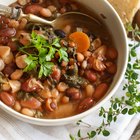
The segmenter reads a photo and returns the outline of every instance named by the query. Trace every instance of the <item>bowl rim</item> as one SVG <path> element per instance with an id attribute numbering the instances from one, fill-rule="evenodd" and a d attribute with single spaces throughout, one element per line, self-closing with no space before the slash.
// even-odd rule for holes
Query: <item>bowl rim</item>
<path id="1" fill-rule="evenodd" d="M 123 70 L 122 70 L 118 79 L 116 83 L 109 93 L 109 94 L 102 98 L 96 105 L 84 112 L 76 115 L 64 118 L 53 119 L 49 119 L 35 118 L 24 115 L 18 112 L 4 104 L 1 100 L 0 103 L 0 108 L 1 108 L 7 112 L 9 114 L 19 119 L 34 124 L 32 123 L 39 125 L 43 124 L 44 125 L 48 126 L 59 125 L 67 124 L 73 121 L 79 120 L 80 119 L 88 115 L 94 111 L 98 109 L 115 94 L 115 92 L 118 88 L 122 81 L 124 77 L 125 72 L 127 67 L 128 59 L 128 49 L 127 45 L 128 43 L 127 39 L 127 35 L 123 24 L 121 19 L 118 14 L 112 6 L 108 1 L 105 1 L 106 5 L 109 7 L 116 17 L 115 17 L 119 22 L 120 25 L 119 25 L 125 40 L 124 39 L 125 47 L 125 54 Z"/>

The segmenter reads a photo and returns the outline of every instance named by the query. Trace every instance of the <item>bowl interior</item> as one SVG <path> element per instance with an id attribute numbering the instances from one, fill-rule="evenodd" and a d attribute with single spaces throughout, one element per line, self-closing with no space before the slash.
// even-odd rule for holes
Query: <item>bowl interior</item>
<path id="1" fill-rule="evenodd" d="M 111 85 L 106 95 L 93 107 L 87 111 L 78 115 L 66 118 L 60 119 L 54 119 L 56 120 L 50 119 L 43 119 L 31 118 L 27 116 L 25 116 L 15 111 L 7 106 L 1 102 L 0 103 L 0 107 L 10 114 L 26 122 L 39 125 L 45 125 L 50 126 L 57 125 L 61 125 L 70 123 L 70 122 L 78 120 L 96 110 L 108 100 L 115 92 L 119 86 L 121 82 L 126 68 L 128 55 L 127 44 L 125 30 L 122 23 L 120 19 L 114 10 L 107 1 L 87 0 L 74 0 L 77 1 L 83 4 L 90 10 L 97 14 L 100 18 L 104 24 L 106 24 L 107 27 L 111 34 L 116 48 L 117 48 L 119 56 L 118 55 L 117 68 L 117 72 Z M 3 0 L 5 1 L 1 1 L 0 4 L 3 4 L 8 5 L 13 2 L 15 2 L 15 0 Z M 103 14 L 106 18 L 103 18 L 99 15 Z"/>

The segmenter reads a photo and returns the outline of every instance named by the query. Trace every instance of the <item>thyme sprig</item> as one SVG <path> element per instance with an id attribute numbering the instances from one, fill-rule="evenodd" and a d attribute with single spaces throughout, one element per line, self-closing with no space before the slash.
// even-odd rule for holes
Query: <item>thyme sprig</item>
<path id="1" fill-rule="evenodd" d="M 140 29 L 136 25 L 134 29 L 131 24 L 128 24 L 126 28 L 127 32 L 130 33 L 131 33 L 132 37 L 133 43 L 129 44 L 130 50 L 129 56 L 129 60 L 127 68 L 125 75 L 126 82 L 123 87 L 124 92 L 125 90 L 126 96 L 111 98 L 110 103 L 111 104 L 109 108 L 107 109 L 106 109 L 103 107 L 101 107 L 99 112 L 99 116 L 103 118 L 102 121 L 101 125 L 95 129 L 89 131 L 86 136 L 82 136 L 82 133 L 80 129 L 78 131 L 76 136 L 74 136 L 70 134 L 70 139 L 73 140 L 84 140 L 91 139 L 98 135 L 102 134 L 104 136 L 109 136 L 110 134 L 110 132 L 106 129 L 112 124 L 110 123 L 116 122 L 118 118 L 121 114 L 123 115 L 127 114 L 132 115 L 138 113 L 140 113 L 140 90 L 138 89 L 140 84 L 138 72 L 140 69 L 140 60 L 138 57 L 136 52 L 138 47 L 140 47 L 140 41 L 139 42 L 138 43 L 135 39 L 140 39 Z M 90 129 L 94 127 L 93 126 L 81 120 L 80 119 L 77 123 L 78 127 L 79 126 L 83 125 Z"/>

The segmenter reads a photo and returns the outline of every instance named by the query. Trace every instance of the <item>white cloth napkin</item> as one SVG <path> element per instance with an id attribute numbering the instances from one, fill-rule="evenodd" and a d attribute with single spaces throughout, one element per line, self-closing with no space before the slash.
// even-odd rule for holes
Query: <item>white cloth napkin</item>
<path id="1" fill-rule="evenodd" d="M 69 134 L 77 134 L 78 129 L 81 129 L 82 133 L 83 134 L 92 129 L 88 129 L 85 127 L 80 127 L 76 125 L 76 122 L 72 124 L 64 126 L 51 127 L 37 126 L 29 124 L 26 123 L 16 119 L 13 117 L 4 112 L 1 108 L 0 111 L 0 140 L 69 140 Z M 109 137 L 98 136 L 94 139 L 99 140 L 128 140 L 130 137 L 139 120 L 140 120 L 140 114 L 134 116 L 124 115 L 120 115 L 116 123 L 112 123 L 110 127 L 107 129 L 109 129 L 111 133 Z M 93 128 L 95 128 L 99 126 L 102 120 L 101 117 L 98 116 L 99 113 L 99 109 L 83 119 L 85 121 L 93 126 Z M 120 96 L 124 95 L 124 91 L 122 91 L 122 86 L 124 85 L 125 79 L 117 91 L 115 96 Z M 108 107 L 110 103 L 108 100 L 103 107 Z M 140 54 L 140 49 L 136 52 Z M 131 121 L 131 126 L 130 124 Z"/>

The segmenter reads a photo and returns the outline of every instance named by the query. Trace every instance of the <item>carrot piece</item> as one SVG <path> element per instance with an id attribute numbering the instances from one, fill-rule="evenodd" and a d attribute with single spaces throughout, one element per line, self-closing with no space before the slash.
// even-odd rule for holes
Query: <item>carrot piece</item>
<path id="1" fill-rule="evenodd" d="M 70 34 L 69 38 L 73 41 L 74 41 L 74 42 L 77 46 L 77 52 L 82 52 L 87 51 L 90 46 L 90 42 L 89 38 L 85 33 L 81 32 L 75 32 L 71 34 Z"/>

